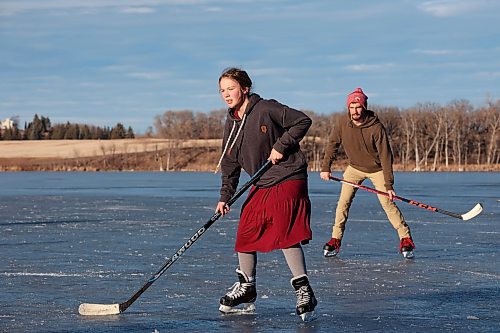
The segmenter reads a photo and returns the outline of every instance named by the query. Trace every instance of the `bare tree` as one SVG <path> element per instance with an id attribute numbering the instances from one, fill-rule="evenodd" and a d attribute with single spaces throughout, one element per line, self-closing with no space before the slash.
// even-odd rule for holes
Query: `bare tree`
<path id="1" fill-rule="evenodd" d="M 423 155 L 418 164 L 419 165 L 423 164 L 427 170 L 428 165 L 428 159 L 430 154 L 434 149 L 434 147 L 438 144 L 443 121 L 442 116 L 439 112 L 440 108 L 436 103 L 419 104 L 419 128 L 420 126 L 419 135 L 420 146 L 422 147 Z"/>
<path id="2" fill-rule="evenodd" d="M 441 167 L 448 169 L 452 163 L 461 168 L 469 163 L 482 164 L 497 164 L 500 159 L 499 141 L 500 125 L 500 101 L 490 101 L 487 106 L 477 110 L 467 100 L 457 100 L 445 106 L 440 106 L 434 103 L 424 103 L 405 109 L 375 105 L 370 107 L 376 112 L 387 131 L 393 150 L 395 163 L 401 163 L 404 170 L 412 169 L 416 171 L 427 170 L 436 170 Z M 155 118 L 155 127 L 158 137 L 171 139 L 177 142 L 188 139 L 222 139 L 227 110 L 221 109 L 205 113 L 194 113 L 190 111 L 168 111 Z M 314 121 L 302 143 L 311 168 L 315 170 L 319 167 L 329 135 L 339 117 L 343 116 L 345 112 L 337 112 L 327 115 L 321 115 L 309 110 L 304 111 Z M 177 163 L 172 163 L 180 148 L 173 143 L 168 152 L 167 170 Z M 345 159 L 345 154 L 341 148 L 338 155 L 339 160 Z"/>
<path id="3" fill-rule="evenodd" d="M 486 112 L 484 119 L 487 125 L 489 137 L 488 138 L 487 158 L 486 163 L 489 165 L 493 163 L 498 163 L 495 157 L 497 155 L 498 147 L 499 136 L 498 134 L 500 130 L 500 101 L 493 102 L 489 100 L 487 109 L 483 112 Z"/>
<path id="4" fill-rule="evenodd" d="M 452 116 L 453 120 L 453 130 L 452 143 L 454 163 L 457 165 L 459 170 L 463 170 L 463 165 L 465 158 L 462 148 L 466 147 L 467 138 L 468 130 L 468 115 L 473 111 L 473 107 L 468 101 L 464 100 L 458 100 L 450 103 L 448 107 Z"/>
<path id="5" fill-rule="evenodd" d="M 419 149 L 417 129 L 417 125 L 419 117 L 418 114 L 418 109 L 414 108 L 408 110 L 402 118 L 403 127 L 403 131 L 405 139 L 405 158 L 403 164 L 405 168 L 409 165 L 411 153 L 413 152 L 415 164 L 414 171 L 421 171 L 419 163 L 420 160 L 419 155 Z"/>

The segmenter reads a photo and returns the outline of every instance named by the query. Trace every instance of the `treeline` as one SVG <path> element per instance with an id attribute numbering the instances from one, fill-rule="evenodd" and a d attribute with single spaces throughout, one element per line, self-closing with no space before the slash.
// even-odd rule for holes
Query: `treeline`
<path id="1" fill-rule="evenodd" d="M 104 127 L 82 124 L 72 124 L 68 122 L 65 124 L 56 124 L 52 125 L 49 118 L 35 114 L 32 122 L 26 123 L 23 130 L 19 130 L 17 122 L 10 128 L 0 131 L 0 140 L 60 140 L 64 139 L 66 140 L 117 139 L 134 138 L 135 136 L 132 128 L 125 129 L 124 125 L 119 123 L 114 127 Z"/>
<path id="2" fill-rule="evenodd" d="M 484 107 L 474 108 L 467 100 L 456 100 L 444 106 L 433 103 L 422 103 L 410 108 L 402 108 L 374 105 L 369 108 L 376 112 L 385 126 L 390 137 L 394 155 L 394 161 L 402 170 L 427 171 L 446 170 L 453 165 L 455 169 L 462 170 L 465 165 L 494 165 L 500 163 L 499 139 L 500 127 L 500 101 L 489 101 Z M 154 125 L 157 137 L 172 139 L 222 139 L 226 110 L 216 110 L 207 114 L 185 111 L 168 111 L 155 118 Z M 342 112 L 323 115 L 310 111 L 304 111 L 312 118 L 313 123 L 302 145 L 307 155 L 313 170 L 318 169 L 330 133 Z M 339 159 L 346 157 L 340 152 Z"/>
<path id="3" fill-rule="evenodd" d="M 162 115 L 156 116 L 154 120 L 154 128 L 158 137 L 172 139 L 221 139 L 223 134 L 224 126 L 226 115 L 226 110 L 221 109 L 205 113 L 200 112 L 194 113 L 188 110 L 178 111 L 167 111 Z"/>

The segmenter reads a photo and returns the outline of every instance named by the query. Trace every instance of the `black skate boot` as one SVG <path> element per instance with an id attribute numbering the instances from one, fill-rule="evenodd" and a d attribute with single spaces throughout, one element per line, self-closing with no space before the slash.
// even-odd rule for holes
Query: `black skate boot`
<path id="1" fill-rule="evenodd" d="M 400 242 L 400 252 L 403 256 L 404 258 L 409 259 L 413 258 L 414 256 L 413 250 L 415 247 L 415 246 L 411 238 L 409 237 L 405 237 L 407 238 L 402 238 Z"/>
<path id="2" fill-rule="evenodd" d="M 308 322 L 316 319 L 315 313 L 314 311 L 316 307 L 317 303 L 314 293 L 309 283 L 307 275 L 303 274 L 303 275 L 298 276 L 291 279 L 291 283 L 295 290 L 297 298 L 296 308 L 296 312 L 301 318 L 304 322 Z"/>
<path id="3" fill-rule="evenodd" d="M 220 300 L 220 304 L 219 311 L 225 314 L 234 313 L 251 313 L 256 309 L 254 304 L 257 295 L 256 291 L 255 278 L 253 277 L 248 277 L 244 272 L 239 269 L 235 269 L 238 276 L 239 282 L 237 282 L 232 286 L 230 291 L 223 296 Z M 241 304 L 244 304 L 243 308 L 237 309 L 233 308 Z"/>
<path id="4" fill-rule="evenodd" d="M 339 239 L 335 238 L 331 238 L 331 240 L 324 245 L 324 256 L 327 257 L 332 257 L 337 255 L 340 251 L 341 242 Z"/>

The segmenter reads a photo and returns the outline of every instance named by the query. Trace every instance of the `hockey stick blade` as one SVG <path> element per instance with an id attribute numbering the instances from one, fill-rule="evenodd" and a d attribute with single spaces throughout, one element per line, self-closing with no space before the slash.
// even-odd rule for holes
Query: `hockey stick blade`
<path id="1" fill-rule="evenodd" d="M 216 212 L 191 238 L 187 240 L 177 252 L 163 264 L 163 266 L 154 274 L 150 278 L 139 290 L 126 301 L 119 304 L 107 304 L 85 303 L 80 304 L 78 311 L 80 315 L 89 316 L 97 316 L 116 315 L 122 313 L 136 300 L 175 262 L 204 234 L 206 230 L 222 216 L 221 212 Z M 249 188 L 256 183 L 261 176 L 273 165 L 269 159 L 237 192 L 227 201 L 226 205 L 229 207 Z"/>
<path id="2" fill-rule="evenodd" d="M 113 315 L 118 314 L 120 313 L 120 309 L 119 304 L 97 304 L 87 303 L 83 303 L 79 305 L 78 311 L 80 315 L 89 316 L 98 316 Z"/>
<path id="3" fill-rule="evenodd" d="M 462 219 L 465 221 L 469 220 L 475 217 L 481 213 L 483 209 L 483 206 L 479 203 L 477 203 L 470 211 L 466 213 L 461 215 Z"/>

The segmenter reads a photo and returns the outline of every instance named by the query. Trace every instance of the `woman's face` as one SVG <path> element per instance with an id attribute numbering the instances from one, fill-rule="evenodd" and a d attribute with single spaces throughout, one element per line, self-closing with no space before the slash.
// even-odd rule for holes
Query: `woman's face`
<path id="1" fill-rule="evenodd" d="M 244 102 L 250 88 L 242 88 L 240 84 L 236 81 L 232 79 L 224 77 L 220 81 L 219 86 L 219 90 L 222 98 L 228 106 L 228 107 L 232 109 L 241 107 Z"/>

